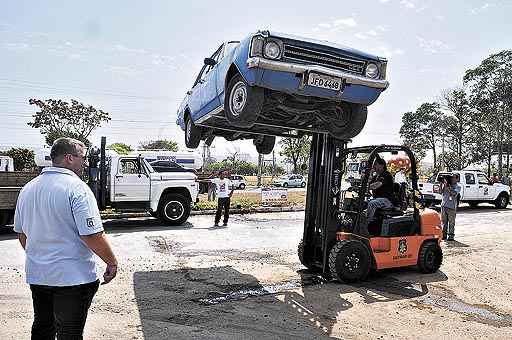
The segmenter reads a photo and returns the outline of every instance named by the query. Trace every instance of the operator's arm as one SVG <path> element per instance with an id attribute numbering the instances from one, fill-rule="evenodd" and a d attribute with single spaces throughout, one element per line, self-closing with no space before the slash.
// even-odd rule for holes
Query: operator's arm
<path id="1" fill-rule="evenodd" d="M 369 185 L 369 189 L 371 190 L 375 190 L 381 187 L 384 184 L 380 181 L 375 181 L 377 182 L 374 182 Z"/>
<path id="2" fill-rule="evenodd" d="M 81 235 L 80 237 L 93 252 L 97 255 L 108 265 L 117 266 L 118 262 L 112 250 L 110 243 L 106 237 L 105 232 L 100 232 L 95 234 L 89 235 Z"/>
<path id="3" fill-rule="evenodd" d="M 24 250 L 26 249 L 26 242 L 27 238 L 25 234 L 23 233 L 18 233 L 18 239 L 20 243 Z"/>

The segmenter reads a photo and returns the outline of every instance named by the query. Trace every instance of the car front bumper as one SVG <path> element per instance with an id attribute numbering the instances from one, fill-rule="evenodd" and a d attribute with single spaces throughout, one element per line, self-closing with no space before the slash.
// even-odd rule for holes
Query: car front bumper
<path id="1" fill-rule="evenodd" d="M 385 80 L 373 79 L 360 76 L 346 72 L 336 70 L 321 66 L 313 65 L 304 65 L 270 60 L 259 57 L 252 57 L 247 60 L 247 68 L 259 68 L 268 70 L 286 72 L 290 73 L 307 75 L 310 72 L 314 72 L 326 75 L 343 79 L 348 84 L 359 85 L 377 89 L 385 90 L 389 86 L 389 82 Z M 302 78 L 302 86 L 304 86 L 306 80 L 304 75 Z"/>

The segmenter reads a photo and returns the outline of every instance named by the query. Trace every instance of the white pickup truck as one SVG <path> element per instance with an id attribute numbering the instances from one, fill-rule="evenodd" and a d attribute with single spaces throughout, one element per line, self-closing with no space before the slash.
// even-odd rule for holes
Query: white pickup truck
<path id="1" fill-rule="evenodd" d="M 488 203 L 493 204 L 498 208 L 503 209 L 507 207 L 510 199 L 510 187 L 506 185 L 498 183 L 493 184 L 485 174 L 479 171 L 461 170 L 462 171 L 444 172 L 438 173 L 435 177 L 431 177 L 428 182 L 422 182 L 418 183 L 419 190 L 423 194 L 423 198 L 427 206 L 434 204 L 440 204 L 442 199 L 441 190 L 440 177 L 452 174 L 458 174 L 460 178 L 461 193 L 458 201 L 461 203 L 467 203 L 474 209 L 479 203 Z"/>
<path id="2" fill-rule="evenodd" d="M 108 180 L 107 191 L 110 205 L 119 210 L 126 210 L 141 209 L 146 210 L 166 224 L 177 225 L 184 223 L 189 217 L 191 209 L 191 204 L 197 200 L 198 192 L 197 176 L 192 172 L 156 172 L 144 158 L 135 156 L 121 156 L 111 152 Z"/>

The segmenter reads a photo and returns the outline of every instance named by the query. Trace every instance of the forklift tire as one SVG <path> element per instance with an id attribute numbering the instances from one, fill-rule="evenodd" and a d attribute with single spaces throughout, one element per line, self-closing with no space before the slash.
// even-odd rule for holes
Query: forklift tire
<path id="1" fill-rule="evenodd" d="M 509 198 L 507 194 L 503 193 L 501 193 L 497 198 L 495 201 L 495 205 L 497 209 L 506 209 L 509 203 Z"/>
<path id="2" fill-rule="evenodd" d="M 365 125 L 367 118 L 367 106 L 360 104 L 343 102 L 336 106 L 335 112 L 332 120 L 328 122 L 327 129 L 331 135 L 335 138 L 342 140 L 350 139 L 358 135 L 362 130 Z"/>
<path id="3" fill-rule="evenodd" d="M 14 210 L 2 209 L 0 211 L 0 228 L 5 226 L 12 222 L 14 215 Z"/>
<path id="4" fill-rule="evenodd" d="M 371 264 L 371 255 L 366 245 L 359 241 L 355 240 L 342 240 L 335 243 L 330 252 L 329 257 L 329 269 L 332 276 L 334 278 L 341 282 L 345 282 L 349 283 L 364 280 L 367 276 L 370 270 Z"/>
<path id="5" fill-rule="evenodd" d="M 245 128 L 249 128 L 253 126 L 257 120 L 263 106 L 264 98 L 264 89 L 256 86 L 250 86 L 241 75 L 238 74 L 230 79 L 225 92 L 225 115 L 230 124 L 236 127 Z"/>
<path id="6" fill-rule="evenodd" d="M 161 198 L 158 209 L 158 215 L 160 220 L 167 225 L 174 226 L 183 224 L 188 218 L 190 214 L 191 208 L 190 200 L 183 196 L 179 194 L 174 193 L 170 193 Z"/>
<path id="7" fill-rule="evenodd" d="M 419 253 L 417 263 L 419 270 L 423 273 L 433 273 L 437 271 L 440 267 L 442 262 L 443 257 L 442 250 L 438 243 L 434 241 L 427 241 L 422 244 Z"/>
<path id="8" fill-rule="evenodd" d="M 299 241 L 297 252 L 299 260 L 303 266 L 304 265 L 307 269 L 308 267 L 309 266 L 305 263 L 304 256 L 304 244 L 302 238 L 300 242 Z"/>

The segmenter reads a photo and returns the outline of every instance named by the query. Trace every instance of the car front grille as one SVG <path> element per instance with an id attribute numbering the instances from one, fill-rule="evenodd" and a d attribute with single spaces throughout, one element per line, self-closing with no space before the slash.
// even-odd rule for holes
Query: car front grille
<path id="1" fill-rule="evenodd" d="M 302 64 L 313 64 L 350 72 L 361 75 L 364 71 L 366 62 L 362 60 L 359 60 L 344 56 L 307 48 L 290 45 L 284 45 L 284 51 L 283 56 L 285 60 L 299 62 Z"/>

